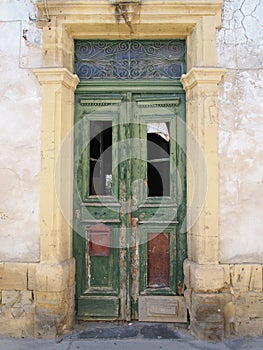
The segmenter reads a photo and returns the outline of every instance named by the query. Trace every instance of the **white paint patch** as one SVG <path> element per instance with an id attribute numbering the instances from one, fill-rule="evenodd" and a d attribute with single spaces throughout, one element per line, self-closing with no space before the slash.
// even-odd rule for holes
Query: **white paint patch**
<path id="1" fill-rule="evenodd" d="M 39 35 L 39 31 L 34 24 L 28 20 L 30 13 L 35 11 L 34 6 L 34 1 L 1 0 L 0 5 L 0 29 L 1 37 L 5 39 L 0 41 L 0 69 L 1 73 L 0 96 L 0 190 L 0 261 L 39 261 L 39 183 L 40 161 L 40 133 L 41 99 L 40 87 L 32 71 L 25 65 L 21 64 L 23 55 L 27 55 L 32 68 L 39 65 L 41 55 Z M 27 34 L 30 40 L 22 37 L 24 27 L 28 29 Z"/>
<path id="2" fill-rule="evenodd" d="M 219 65 L 227 68 L 227 72 L 220 88 L 219 105 L 219 149 L 220 183 L 220 261 L 226 263 L 263 262 L 263 233 L 262 222 L 263 192 L 263 125 L 262 120 L 263 116 L 262 61 L 263 54 L 262 23 L 263 3 L 259 0 L 252 0 L 236 1 L 225 0 L 223 8 L 223 23 L 222 28 L 218 33 L 218 49 Z"/>

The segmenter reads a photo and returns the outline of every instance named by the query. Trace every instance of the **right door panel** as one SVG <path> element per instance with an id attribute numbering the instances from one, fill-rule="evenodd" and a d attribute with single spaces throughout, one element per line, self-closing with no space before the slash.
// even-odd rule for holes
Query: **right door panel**
<path id="1" fill-rule="evenodd" d="M 131 253 L 132 278 L 131 298 L 133 305 L 134 318 L 138 317 L 140 321 L 186 322 L 186 310 L 182 296 L 184 288 L 183 281 L 183 262 L 186 257 L 186 234 L 185 229 L 186 199 L 185 128 L 184 118 L 185 114 L 184 107 L 184 97 L 172 94 L 142 95 L 133 95 L 133 108 L 134 120 L 140 124 L 139 132 L 140 148 L 137 143 L 136 136 L 133 140 L 135 150 L 133 154 L 141 160 L 140 167 L 132 162 L 132 215 L 133 219 L 132 240 L 138 244 Z M 138 273 L 139 279 L 134 275 L 136 263 L 139 264 Z M 135 154 L 139 150 L 140 154 Z"/>

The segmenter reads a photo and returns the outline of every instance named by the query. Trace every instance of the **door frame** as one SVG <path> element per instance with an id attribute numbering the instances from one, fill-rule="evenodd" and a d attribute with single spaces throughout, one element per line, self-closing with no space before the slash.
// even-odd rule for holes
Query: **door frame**
<path id="1" fill-rule="evenodd" d="M 72 326 L 74 319 L 74 299 L 75 269 L 72 254 L 72 234 L 71 229 L 72 207 L 72 140 L 67 145 L 67 156 L 63 161 L 58 157 L 64 140 L 73 126 L 74 106 L 74 91 L 78 83 L 78 77 L 72 73 L 74 48 L 73 42 L 74 38 L 97 39 L 143 39 L 152 38 L 156 39 L 185 38 L 187 42 L 187 74 L 182 76 L 181 80 L 187 93 L 187 139 L 188 161 L 187 169 L 188 217 L 188 260 L 185 264 L 185 281 L 187 288 L 185 294 L 194 332 L 198 334 L 202 332 L 204 321 L 208 326 L 208 332 L 213 338 L 213 330 L 210 326 L 210 319 L 200 321 L 197 305 L 201 304 L 206 309 L 205 291 L 214 291 L 209 297 L 218 300 L 218 290 L 224 286 L 224 266 L 219 266 L 218 161 L 217 139 L 218 135 L 218 110 L 217 106 L 218 86 L 224 74 L 225 70 L 217 66 L 216 32 L 221 22 L 222 0 L 166 1 L 148 0 L 140 3 L 138 16 L 130 19 L 134 29 L 132 34 L 124 21 L 116 20 L 115 5 L 108 1 L 66 1 L 48 0 L 48 10 L 43 1 L 37 1 L 40 19 L 48 18 L 38 23 L 43 32 L 43 60 L 41 68 L 33 70 L 42 86 L 41 165 L 40 190 L 40 263 L 36 265 L 36 291 L 49 292 L 45 298 L 45 305 L 36 299 L 36 320 L 49 319 L 55 332 L 62 332 Z M 206 194 L 202 202 L 198 202 L 199 194 L 203 196 L 204 188 L 202 181 L 204 177 L 204 168 L 199 153 L 196 153 L 196 144 L 200 145 L 206 167 Z M 61 304 L 54 319 L 53 300 Z M 64 298 L 70 302 L 70 307 L 60 302 Z M 52 276 L 57 283 L 48 284 L 43 281 L 52 280 Z M 206 266 L 208 266 L 211 278 L 206 277 Z M 218 306 L 213 311 L 218 318 Z M 57 281 L 58 273 L 64 277 Z"/>

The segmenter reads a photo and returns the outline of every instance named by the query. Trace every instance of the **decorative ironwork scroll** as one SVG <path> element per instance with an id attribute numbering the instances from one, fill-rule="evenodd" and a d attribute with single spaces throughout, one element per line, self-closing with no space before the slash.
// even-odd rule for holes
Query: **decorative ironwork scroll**
<path id="1" fill-rule="evenodd" d="M 185 71 L 185 42 L 182 40 L 151 40 L 137 41 L 133 40 L 129 41 L 115 41 L 93 40 L 89 41 L 85 40 L 75 40 L 75 72 L 81 80 L 102 79 L 118 79 L 122 80 L 127 79 L 135 80 L 146 79 L 179 79 Z"/>

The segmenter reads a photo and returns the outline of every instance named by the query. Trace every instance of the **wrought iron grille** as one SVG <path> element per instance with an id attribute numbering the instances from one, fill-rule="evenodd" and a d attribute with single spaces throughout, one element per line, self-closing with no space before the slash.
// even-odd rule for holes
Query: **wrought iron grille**
<path id="1" fill-rule="evenodd" d="M 75 57 L 74 61 L 75 67 L 75 72 L 81 80 L 102 79 L 107 79 L 120 80 L 129 79 L 133 80 L 148 79 L 152 80 L 157 79 L 179 79 L 185 71 L 185 42 L 182 40 L 151 40 L 137 41 L 133 40 L 129 41 L 115 41 L 93 40 L 89 41 L 85 40 L 75 40 Z"/>

